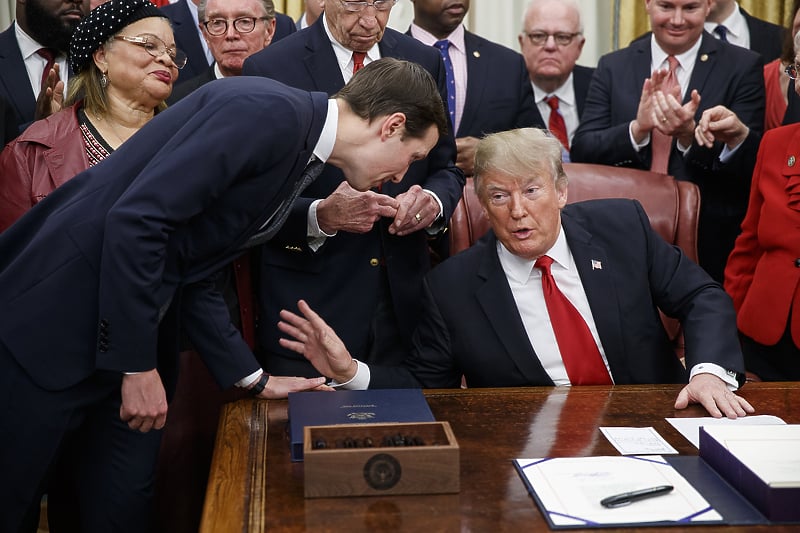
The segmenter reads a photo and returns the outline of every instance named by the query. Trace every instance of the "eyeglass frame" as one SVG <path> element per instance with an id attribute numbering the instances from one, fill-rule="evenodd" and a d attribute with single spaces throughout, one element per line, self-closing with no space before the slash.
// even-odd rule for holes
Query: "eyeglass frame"
<path id="1" fill-rule="evenodd" d="M 583 35 L 583 31 L 571 32 L 562 32 L 550 33 L 542 31 L 530 31 L 532 32 L 523 31 L 522 33 L 533 46 L 544 46 L 550 37 L 553 37 L 555 44 L 560 47 L 566 47 L 573 43 L 576 37 Z M 544 36 L 544 39 L 539 43 L 535 42 L 533 36 L 535 35 Z M 563 43 L 559 42 L 560 36 L 562 39 L 569 39 Z"/>
<path id="2" fill-rule="evenodd" d="M 352 1 L 338 0 L 347 13 L 359 13 L 368 7 L 371 7 L 379 12 L 384 12 L 388 11 L 396 4 L 397 0 L 373 0 L 372 2 L 364 1 Z M 386 6 L 388 7 L 381 7 Z"/>
<path id="3" fill-rule="evenodd" d="M 797 80 L 800 76 L 800 65 L 796 62 L 792 62 L 783 70 L 791 80 Z M 794 70 L 794 74 L 790 73 Z"/>
<path id="4" fill-rule="evenodd" d="M 203 26 L 204 26 L 209 35 L 216 37 L 226 35 L 231 25 L 238 34 L 247 34 L 252 33 L 255 29 L 258 20 L 266 21 L 269 17 L 238 17 L 234 19 L 212 18 L 203 22 Z M 220 21 L 225 22 L 225 29 L 220 33 L 212 33 L 208 26 L 211 22 Z M 237 23 L 241 20 L 253 20 L 253 27 L 247 31 L 243 31 L 237 28 Z"/>
<path id="5" fill-rule="evenodd" d="M 167 47 L 166 43 L 161 39 L 153 35 L 137 36 L 118 35 L 113 36 L 113 40 L 121 40 L 133 44 L 142 48 L 152 57 L 156 59 L 166 54 L 177 68 L 180 70 L 188 63 L 188 56 L 181 50 L 176 47 Z M 154 44 L 151 40 L 155 40 L 163 45 L 163 50 L 159 47 L 156 55 L 147 46 Z"/>

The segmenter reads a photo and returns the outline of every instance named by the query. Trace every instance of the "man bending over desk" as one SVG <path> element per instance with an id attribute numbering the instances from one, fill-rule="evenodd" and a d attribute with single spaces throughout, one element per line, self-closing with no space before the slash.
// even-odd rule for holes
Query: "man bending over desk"
<path id="1" fill-rule="evenodd" d="M 281 339 L 282 345 L 306 356 L 321 373 L 347 389 L 412 387 L 457 388 L 464 377 L 469 387 L 686 383 L 675 403 L 676 410 L 700 402 L 712 416 L 735 418 L 754 411 L 750 403 L 733 393 L 744 381 L 744 369 L 731 301 L 720 286 L 678 248 L 665 242 L 651 227 L 642 206 L 635 200 L 596 200 L 566 205 L 568 188 L 558 140 L 537 129 L 519 129 L 486 136 L 478 145 L 475 164 L 475 188 L 492 228 L 476 245 L 441 264 L 425 278 L 422 316 L 414 336 L 414 353 L 399 367 L 368 366 L 354 359 L 334 332 L 304 301 L 298 302 L 302 316 L 283 310 L 280 330 L 294 339 Z M 686 368 L 678 359 L 659 316 L 659 309 L 682 322 L 685 339 Z"/>

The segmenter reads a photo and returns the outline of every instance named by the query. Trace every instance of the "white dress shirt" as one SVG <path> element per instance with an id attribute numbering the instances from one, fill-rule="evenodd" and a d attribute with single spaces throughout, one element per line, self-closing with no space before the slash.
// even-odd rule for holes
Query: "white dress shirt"
<path id="1" fill-rule="evenodd" d="M 579 124 L 579 117 L 576 98 L 574 89 L 573 76 L 571 72 L 566 81 L 555 91 L 551 93 L 547 93 L 531 82 L 534 94 L 535 102 L 545 124 L 549 124 L 549 120 L 551 109 L 547 102 L 547 98 L 551 96 L 556 96 L 559 100 L 559 110 L 564 120 L 567 131 L 568 139 L 571 147 L 574 134 Z"/>
<path id="2" fill-rule="evenodd" d="M 41 82 L 47 61 L 44 57 L 40 56 L 37 52 L 43 46 L 22 30 L 18 23 L 14 23 L 16 37 L 29 79 L 34 98 L 38 98 L 41 91 Z M 59 66 L 60 78 L 64 83 L 65 91 L 65 96 L 69 72 L 66 55 L 60 53 L 56 56 L 55 61 Z"/>
<path id="3" fill-rule="evenodd" d="M 727 29 L 726 38 L 729 43 L 748 49 L 750 49 L 750 39 L 749 28 L 746 20 L 737 3 L 736 7 L 729 17 L 720 23 L 712 22 L 708 22 L 704 23 L 704 28 L 715 37 L 719 39 L 719 35 L 713 31 L 719 24 L 723 25 Z"/>

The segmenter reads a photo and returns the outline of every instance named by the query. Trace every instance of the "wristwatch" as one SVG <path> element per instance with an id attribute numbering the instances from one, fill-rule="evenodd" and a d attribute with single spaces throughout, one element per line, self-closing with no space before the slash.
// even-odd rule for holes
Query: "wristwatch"
<path id="1" fill-rule="evenodd" d="M 264 371 L 254 385 L 248 390 L 252 396 L 256 396 L 260 394 L 265 388 L 267 384 L 269 379 L 269 374 L 268 376 Z"/>

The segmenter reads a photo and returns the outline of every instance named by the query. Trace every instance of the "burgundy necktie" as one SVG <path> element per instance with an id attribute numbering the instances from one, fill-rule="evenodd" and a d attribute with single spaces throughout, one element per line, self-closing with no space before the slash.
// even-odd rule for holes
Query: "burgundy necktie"
<path id="1" fill-rule="evenodd" d="M 559 110 L 559 98 L 556 96 L 551 96 L 546 98 L 546 102 L 551 109 L 548 123 L 548 127 L 551 132 L 562 144 L 566 150 L 569 150 L 569 142 L 565 122 Z"/>
<path id="2" fill-rule="evenodd" d="M 651 133 L 651 148 L 652 154 L 650 171 L 667 174 L 668 170 L 669 160 L 672 147 L 672 137 L 664 134 L 655 127 Z M 679 65 L 678 59 L 671 55 L 668 57 L 669 67 L 669 74 L 662 84 L 662 91 L 665 95 L 671 93 L 678 84 L 676 70 Z"/>
<path id="3" fill-rule="evenodd" d="M 578 311 L 558 288 L 550 270 L 553 260 L 548 256 L 542 256 L 536 262 L 534 267 L 541 269 L 544 299 L 563 362 L 572 385 L 609 385 L 613 383 L 597 346 L 586 323 Z"/>
<path id="4" fill-rule="evenodd" d="M 53 67 L 55 63 L 56 51 L 50 48 L 40 48 L 36 53 L 47 61 L 46 62 L 42 75 L 40 88 L 46 87 L 47 78 L 50 71 Z"/>
<path id="5" fill-rule="evenodd" d="M 364 67 L 364 60 L 367 54 L 363 52 L 353 52 L 353 74 L 354 74 Z"/>

